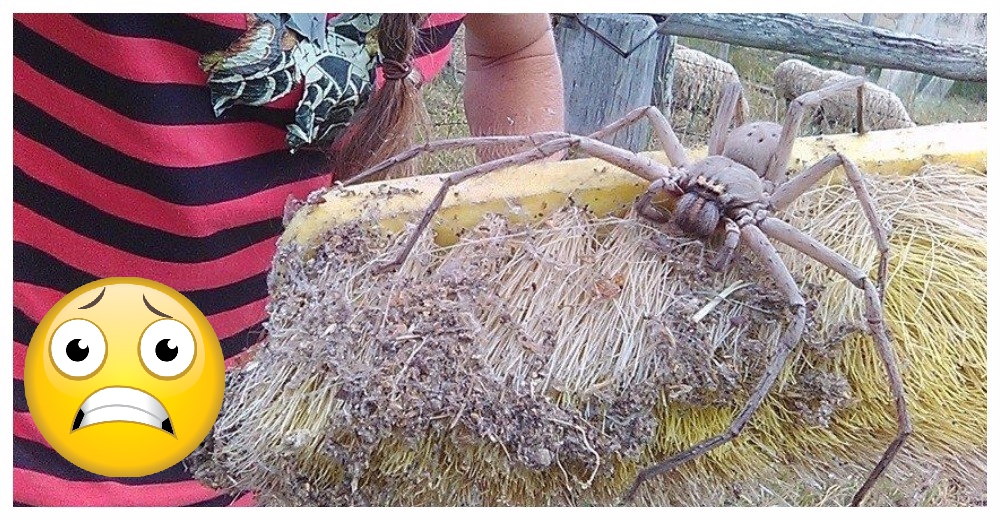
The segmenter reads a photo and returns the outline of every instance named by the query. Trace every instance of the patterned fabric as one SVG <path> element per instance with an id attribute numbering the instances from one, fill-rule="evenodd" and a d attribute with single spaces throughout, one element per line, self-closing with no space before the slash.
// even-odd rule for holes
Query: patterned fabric
<path id="1" fill-rule="evenodd" d="M 246 15 L 36 15 L 14 16 L 13 321 L 13 498 L 15 505 L 221 505 L 250 503 L 250 497 L 221 496 L 193 481 L 181 465 L 143 478 L 107 478 L 78 469 L 53 451 L 38 432 L 28 412 L 23 385 L 24 355 L 34 330 L 48 309 L 67 293 L 88 282 L 111 276 L 139 276 L 161 282 L 183 293 L 204 312 L 219 337 L 227 363 L 259 339 L 265 314 L 266 277 L 275 248 L 286 198 L 301 198 L 332 181 L 323 152 L 304 149 L 292 155 L 286 146 L 287 127 L 294 123 L 303 86 L 294 86 L 286 96 L 261 106 L 233 105 L 217 117 L 199 57 L 227 47 L 247 32 Z M 443 66 L 450 52 L 447 44 L 461 22 L 461 15 L 432 15 L 422 32 L 416 67 L 429 79 Z"/>
<path id="2" fill-rule="evenodd" d="M 378 51 L 375 33 L 381 14 L 342 14 L 330 19 L 327 24 L 324 14 L 248 14 L 248 30 L 225 50 L 209 53 L 201 58 L 201 67 L 209 74 L 208 83 L 212 92 L 212 104 L 217 116 L 235 104 L 260 106 L 287 95 L 294 85 L 304 81 L 305 92 L 298 104 L 294 123 L 288 125 L 287 144 L 293 151 L 305 146 L 327 147 L 342 133 L 357 110 L 363 107 L 372 92 Z"/>

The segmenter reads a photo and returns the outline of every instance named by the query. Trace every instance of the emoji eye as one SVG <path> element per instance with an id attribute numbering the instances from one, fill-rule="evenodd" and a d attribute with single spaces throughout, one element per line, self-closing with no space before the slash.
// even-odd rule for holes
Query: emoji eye
<path id="1" fill-rule="evenodd" d="M 174 377 L 185 371 L 191 364 L 194 358 L 195 350 L 195 343 L 193 335 L 185 325 L 175 320 L 165 319 L 153 323 L 144 332 L 140 341 L 140 356 L 145 367 L 155 375 L 162 377 Z"/>
<path id="2" fill-rule="evenodd" d="M 87 320 L 75 319 L 66 322 L 59 326 L 53 335 L 51 343 L 51 354 L 54 363 L 59 370 L 70 377 L 83 377 L 91 375 L 102 365 L 106 355 L 106 342 L 103 334 L 97 326 Z"/>

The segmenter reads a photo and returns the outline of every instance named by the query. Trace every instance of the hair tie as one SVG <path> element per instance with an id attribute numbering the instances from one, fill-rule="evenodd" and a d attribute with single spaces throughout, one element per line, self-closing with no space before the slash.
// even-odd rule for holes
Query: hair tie
<path id="1" fill-rule="evenodd" d="M 408 59 L 404 62 L 400 62 L 392 59 L 386 59 L 382 61 L 382 68 L 384 76 L 386 80 L 401 80 L 406 78 L 412 73 L 412 61 Z"/>

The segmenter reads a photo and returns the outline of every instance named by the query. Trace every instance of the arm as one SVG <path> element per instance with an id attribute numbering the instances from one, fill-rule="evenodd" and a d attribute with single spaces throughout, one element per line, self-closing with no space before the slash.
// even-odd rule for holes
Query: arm
<path id="1" fill-rule="evenodd" d="M 548 14 L 470 14 L 465 18 L 467 63 L 464 97 L 466 114 L 472 135 L 514 135 L 545 131 L 564 131 L 564 113 L 562 75 Z M 479 160 L 489 160 L 511 152 L 492 148 L 479 150 Z"/>

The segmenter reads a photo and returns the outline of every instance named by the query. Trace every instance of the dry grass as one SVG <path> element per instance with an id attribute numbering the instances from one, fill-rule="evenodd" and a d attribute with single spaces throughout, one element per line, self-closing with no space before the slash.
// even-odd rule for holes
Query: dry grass
<path id="1" fill-rule="evenodd" d="M 437 78 L 423 88 L 423 95 L 431 126 L 429 140 L 463 137 L 470 135 L 464 109 L 462 94 L 465 67 L 464 26 L 458 32 L 453 40 L 453 51 L 451 60 Z M 439 154 L 424 163 L 426 173 L 436 173 L 455 170 L 475 164 L 475 153 L 471 150 Z"/>
<path id="2" fill-rule="evenodd" d="M 960 97 L 947 97 L 939 103 L 915 102 L 911 112 L 915 121 L 919 124 L 931 124 L 947 122 L 987 121 L 987 106 L 985 102 L 976 102 Z"/>

